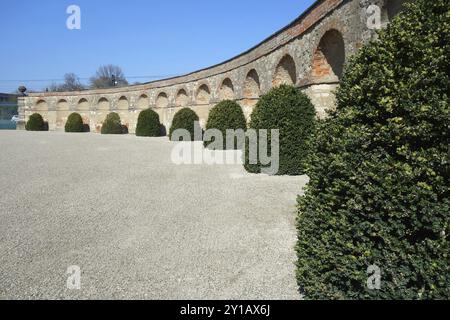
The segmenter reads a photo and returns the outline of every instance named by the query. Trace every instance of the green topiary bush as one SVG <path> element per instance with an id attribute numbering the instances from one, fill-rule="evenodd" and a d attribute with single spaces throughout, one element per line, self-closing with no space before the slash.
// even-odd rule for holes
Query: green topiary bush
<path id="1" fill-rule="evenodd" d="M 28 121 L 27 122 L 25 127 L 27 131 L 48 131 L 48 124 L 46 127 L 46 123 L 45 123 L 43 118 L 40 114 L 36 113 L 30 116 Z"/>
<path id="2" fill-rule="evenodd" d="M 194 138 L 195 122 L 199 122 L 199 118 L 198 116 L 192 109 L 188 108 L 183 108 L 176 113 L 173 119 L 169 132 L 170 139 L 173 140 L 172 136 L 175 130 L 180 129 L 184 129 L 190 132 L 191 136 L 191 141 L 194 141 L 195 137 Z"/>
<path id="3" fill-rule="evenodd" d="M 108 114 L 101 128 L 101 134 L 123 134 L 123 130 L 120 117 L 117 113 L 113 112 L 109 114 Z"/>
<path id="4" fill-rule="evenodd" d="M 223 144 L 223 148 L 227 150 L 226 141 L 226 130 L 231 129 L 235 130 L 239 129 L 246 130 L 247 128 L 247 123 L 242 109 L 239 104 L 233 101 L 228 100 L 224 100 L 219 103 L 210 111 L 206 126 L 206 130 L 216 129 L 221 131 L 224 139 Z M 233 150 L 234 149 L 240 148 L 235 141 Z M 210 142 L 205 142 L 206 148 L 212 141 Z"/>
<path id="5" fill-rule="evenodd" d="M 74 113 L 70 114 L 65 125 L 65 132 L 78 133 L 83 132 L 86 130 L 85 129 L 81 115 L 77 113 Z"/>
<path id="6" fill-rule="evenodd" d="M 151 109 L 148 109 L 140 112 L 136 129 L 136 136 L 149 137 L 156 137 L 160 136 L 160 119 L 158 113 Z"/>
<path id="7" fill-rule="evenodd" d="M 306 95 L 293 86 L 283 85 L 270 91 L 259 100 L 251 116 L 250 128 L 258 130 L 263 129 L 269 130 L 268 134 L 270 143 L 270 129 L 279 129 L 279 159 L 280 163 L 279 168 L 278 175 L 296 175 L 303 174 L 305 167 L 304 162 L 309 152 L 309 142 L 314 131 L 316 121 L 315 118 L 315 109 L 310 100 Z M 246 170 L 252 173 L 260 173 L 262 168 L 261 164 L 250 164 L 248 159 L 249 145 L 247 142 L 246 149 L 245 166 Z"/>
<path id="8" fill-rule="evenodd" d="M 314 152 L 309 160 L 308 171 L 311 180 L 304 196 L 299 198 L 298 237 L 298 284 L 308 299 L 450 299 L 449 261 L 450 183 L 450 105 L 449 97 L 450 43 L 450 2 L 446 0 L 416 0 L 384 31 L 380 33 L 379 40 L 365 46 L 350 62 L 337 95 L 338 109 L 321 125 L 314 139 Z M 370 290 L 366 282 L 374 280 L 368 272 L 368 266 L 377 266 L 381 272 L 380 290 Z"/>

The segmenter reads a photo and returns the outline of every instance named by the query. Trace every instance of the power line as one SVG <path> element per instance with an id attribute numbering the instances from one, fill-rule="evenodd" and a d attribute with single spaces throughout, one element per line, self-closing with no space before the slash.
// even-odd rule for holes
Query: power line
<path id="1" fill-rule="evenodd" d="M 53 82 L 60 81 L 65 81 L 65 79 L 14 79 L 16 80 L 10 79 L 11 80 L 4 79 L 0 79 L 0 82 L 50 82 L 55 81 Z M 168 78 L 178 76 L 176 75 L 152 75 L 148 76 L 130 76 L 124 77 L 127 79 L 157 79 Z M 90 77 L 86 78 L 77 78 L 80 80 L 89 80 L 92 78 Z"/>

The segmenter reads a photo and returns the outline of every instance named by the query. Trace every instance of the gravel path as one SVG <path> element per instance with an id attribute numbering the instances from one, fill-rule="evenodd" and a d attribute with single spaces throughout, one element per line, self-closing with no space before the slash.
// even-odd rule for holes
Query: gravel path
<path id="1" fill-rule="evenodd" d="M 175 166 L 169 158 L 174 145 L 165 138 L 139 138 L 132 136 L 105 136 L 93 134 L 37 133 L 0 130 L 0 299 L 299 299 L 295 278 L 295 210 L 296 198 L 307 181 L 307 177 L 273 177 L 247 174 L 240 165 L 207 166 Z M 78 265 L 82 271 L 81 290 L 67 290 L 67 267 Z"/>

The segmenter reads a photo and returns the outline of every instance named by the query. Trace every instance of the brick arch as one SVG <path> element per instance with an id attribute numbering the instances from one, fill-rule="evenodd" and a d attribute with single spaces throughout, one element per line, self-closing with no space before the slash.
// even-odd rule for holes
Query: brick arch
<path id="1" fill-rule="evenodd" d="M 167 108 L 169 105 L 169 98 L 166 92 L 160 92 L 157 97 L 155 103 L 157 108 Z"/>
<path id="2" fill-rule="evenodd" d="M 97 110 L 105 111 L 109 111 L 110 109 L 110 103 L 108 99 L 104 97 L 103 97 L 99 99 L 97 105 Z"/>
<path id="3" fill-rule="evenodd" d="M 61 99 L 57 101 L 56 110 L 59 111 L 69 111 L 70 108 L 69 104 L 66 99 Z"/>
<path id="4" fill-rule="evenodd" d="M 197 91 L 196 98 L 196 103 L 199 105 L 206 105 L 210 103 L 211 96 L 211 92 L 208 85 L 207 84 L 204 84 L 200 85 Z"/>
<path id="5" fill-rule="evenodd" d="M 56 105 L 56 128 L 58 129 L 62 128 L 65 124 L 69 115 L 70 109 L 69 103 L 68 103 L 66 99 L 59 99 Z"/>
<path id="6" fill-rule="evenodd" d="M 290 54 L 287 54 L 282 57 L 277 66 L 274 74 L 272 83 L 273 87 L 277 87 L 283 84 L 295 85 L 297 81 L 297 70 L 296 65 L 294 60 Z"/>
<path id="7" fill-rule="evenodd" d="M 234 86 L 232 80 L 228 77 L 227 76 L 222 82 L 219 89 L 219 94 L 220 100 L 233 100 L 235 99 Z"/>
<path id="8" fill-rule="evenodd" d="M 148 95 L 144 93 L 145 94 L 141 94 L 138 99 L 137 104 L 139 110 L 144 110 L 149 108 L 150 104 L 150 100 Z"/>
<path id="9" fill-rule="evenodd" d="M 127 97 L 125 96 L 121 96 L 118 100 L 117 110 L 128 110 L 130 105 Z"/>
<path id="10" fill-rule="evenodd" d="M 88 100 L 86 98 L 82 98 L 78 101 L 76 109 L 78 111 L 89 111 L 89 109 L 90 109 Z"/>
<path id="11" fill-rule="evenodd" d="M 176 99 L 175 103 L 177 107 L 184 107 L 188 105 L 189 101 L 188 91 L 184 88 L 182 88 L 178 90 L 176 95 Z"/>
<path id="12" fill-rule="evenodd" d="M 261 87 L 259 75 L 256 69 L 251 69 L 247 74 L 244 82 L 243 89 L 243 97 L 244 101 L 243 102 L 244 106 L 251 106 L 255 104 L 261 93 Z"/>
<path id="13" fill-rule="evenodd" d="M 86 98 L 82 98 L 78 101 L 77 105 L 76 110 L 80 115 L 82 117 L 84 125 L 85 124 L 89 124 L 90 122 L 90 106 L 88 101 Z"/>
<path id="14" fill-rule="evenodd" d="M 313 81 L 336 82 L 340 80 L 342 76 L 345 60 L 345 42 L 342 33 L 336 29 L 330 29 L 324 33 L 320 40 L 319 44 L 314 52 L 312 66 L 312 77 Z"/>
<path id="15" fill-rule="evenodd" d="M 38 111 L 48 111 L 48 105 L 47 101 L 43 99 L 39 99 L 36 103 L 35 105 L 35 109 Z"/>

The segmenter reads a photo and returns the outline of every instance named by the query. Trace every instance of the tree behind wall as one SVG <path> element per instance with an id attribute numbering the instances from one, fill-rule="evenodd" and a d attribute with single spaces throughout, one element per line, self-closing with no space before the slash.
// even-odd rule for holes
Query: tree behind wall
<path id="1" fill-rule="evenodd" d="M 123 71 L 119 66 L 111 65 L 105 65 L 100 67 L 99 67 L 97 71 L 95 76 L 91 77 L 90 81 L 91 87 L 94 89 L 109 88 L 114 86 L 113 81 L 113 75 L 117 82 L 116 86 L 126 86 L 129 84 L 124 75 Z"/>
<path id="2" fill-rule="evenodd" d="M 53 84 L 48 88 L 50 92 L 61 92 L 80 91 L 85 89 L 85 88 L 81 83 L 77 75 L 73 73 L 66 73 L 64 77 L 64 83 L 59 85 L 57 84 Z"/>

